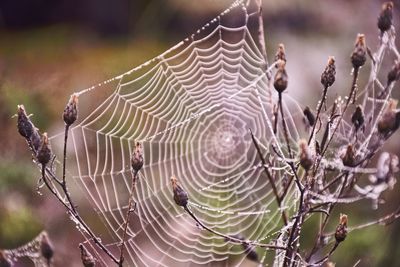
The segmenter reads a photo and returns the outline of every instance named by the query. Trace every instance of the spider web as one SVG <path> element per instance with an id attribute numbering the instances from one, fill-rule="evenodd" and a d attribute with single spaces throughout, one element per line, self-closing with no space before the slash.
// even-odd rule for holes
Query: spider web
<path id="1" fill-rule="evenodd" d="M 236 1 L 233 5 L 191 36 L 155 58 L 125 73 L 77 93 L 80 99 L 80 122 L 71 129 L 71 142 L 68 155 L 71 163 L 68 172 L 69 180 L 73 179 L 80 187 L 103 224 L 95 224 L 102 241 L 117 256 L 122 237 L 131 183 L 130 156 L 137 141 L 143 144 L 145 164 L 140 173 L 134 196 L 137 206 L 129 224 L 125 263 L 131 266 L 176 266 L 199 265 L 218 262 L 222 265 L 241 264 L 247 258 L 240 246 L 231 244 L 203 230 L 173 202 L 170 176 L 175 175 L 189 194 L 191 210 L 207 225 L 216 230 L 229 235 L 240 235 L 253 240 L 266 243 L 276 238 L 282 227 L 281 216 L 271 187 L 261 165 L 249 133 L 250 128 L 261 145 L 267 159 L 275 160 L 267 154 L 269 144 L 274 143 L 282 154 L 287 153 L 279 140 L 284 140 L 280 130 L 277 135 L 272 132 L 273 105 L 278 97 L 267 89 L 269 83 L 265 70 L 265 61 L 255 41 L 257 14 L 241 1 Z M 301 135 L 302 106 L 285 94 L 283 105 L 292 143 L 297 143 Z M 277 189 L 282 190 L 289 172 L 287 164 L 274 161 L 273 170 L 280 179 L 276 181 Z M 281 206 L 291 215 L 295 209 L 297 202 L 297 193 L 293 184 Z M 91 246 L 101 265 L 109 266 L 110 262 L 96 247 Z M 262 263 L 271 262 L 272 254 L 257 247 Z M 57 135 L 52 138 L 53 147 L 57 148 Z M 85 243 L 92 244 L 88 238 Z"/>

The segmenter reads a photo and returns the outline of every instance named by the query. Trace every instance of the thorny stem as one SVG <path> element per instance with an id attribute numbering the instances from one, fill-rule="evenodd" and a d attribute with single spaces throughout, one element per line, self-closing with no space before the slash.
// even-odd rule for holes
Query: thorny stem
<path id="1" fill-rule="evenodd" d="M 270 183 L 278 205 L 279 210 L 281 208 L 282 200 L 276 186 L 274 179 L 271 174 L 267 166 L 267 164 L 259 146 L 257 141 L 254 136 L 251 129 L 249 129 L 250 131 L 251 137 L 258 154 L 260 158 L 265 172 Z M 285 225 L 287 225 L 288 221 L 288 219 L 285 211 L 283 209 L 282 211 L 282 219 Z"/>
<path id="2" fill-rule="evenodd" d="M 256 241 L 248 240 L 244 240 L 237 238 L 233 236 L 223 234 L 212 229 L 208 227 L 198 219 L 194 213 L 189 209 L 187 205 L 185 207 L 184 205 L 184 210 L 204 229 L 218 236 L 222 237 L 226 240 L 235 243 L 244 244 L 261 247 L 268 249 L 281 250 L 286 250 L 286 248 L 282 246 L 279 246 L 270 244 L 260 243 Z"/>
<path id="3" fill-rule="evenodd" d="M 130 214 L 134 211 L 136 207 L 136 202 L 134 202 L 133 197 L 133 193 L 135 189 L 137 177 L 137 171 L 133 171 L 132 180 L 131 191 L 129 199 L 128 209 L 126 214 L 124 228 L 120 253 L 119 266 L 122 267 L 122 265 L 124 261 L 124 257 L 123 255 L 126 244 L 127 230 L 129 224 L 130 218 L 131 217 Z M 134 204 L 135 206 L 135 208 L 133 210 L 132 207 Z"/>

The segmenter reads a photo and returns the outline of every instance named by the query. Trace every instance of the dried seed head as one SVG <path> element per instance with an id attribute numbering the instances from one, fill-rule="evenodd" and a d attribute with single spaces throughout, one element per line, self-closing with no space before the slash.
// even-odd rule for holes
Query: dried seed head
<path id="1" fill-rule="evenodd" d="M 173 188 L 174 200 L 177 205 L 184 207 L 186 207 L 186 206 L 188 202 L 188 195 L 186 191 L 178 184 L 177 178 L 173 176 L 172 178 L 171 176 L 171 183 Z"/>
<path id="2" fill-rule="evenodd" d="M 300 164 L 304 169 L 308 171 L 313 165 L 314 163 L 314 158 L 310 150 L 306 141 L 304 140 L 300 140 L 299 143 L 299 147 L 300 151 L 299 154 Z"/>
<path id="3" fill-rule="evenodd" d="M 288 76 L 285 67 L 285 61 L 281 60 L 278 63 L 278 69 L 275 75 L 274 82 L 274 88 L 279 92 L 277 93 L 281 93 L 285 90 L 286 90 L 288 83 Z"/>
<path id="4" fill-rule="evenodd" d="M 328 63 L 323 72 L 321 76 L 321 82 L 325 89 L 331 86 L 332 86 L 335 81 L 336 69 L 334 56 L 330 56 L 328 59 Z"/>
<path id="5" fill-rule="evenodd" d="M 11 267 L 12 265 L 11 261 L 9 260 L 4 252 L 5 251 L 0 250 L 0 267 Z"/>
<path id="6" fill-rule="evenodd" d="M 28 117 L 26 113 L 25 109 L 23 105 L 18 105 L 17 108 L 18 108 L 17 113 L 18 118 L 17 119 L 17 125 L 18 131 L 24 138 L 29 139 L 31 136 L 34 130 L 34 126 L 31 121 Z"/>
<path id="7" fill-rule="evenodd" d="M 395 131 L 398 127 L 399 122 L 398 121 L 396 110 L 397 105 L 398 101 L 390 98 L 388 106 L 386 110 L 383 114 L 381 118 L 378 122 L 378 130 L 380 134 L 386 135 L 393 131 Z"/>
<path id="8" fill-rule="evenodd" d="M 389 86 L 392 82 L 397 81 L 400 79 L 400 61 L 397 61 L 392 67 L 387 76 L 387 86 Z"/>
<path id="9" fill-rule="evenodd" d="M 78 97 L 76 94 L 72 94 L 69 101 L 66 106 L 63 113 L 63 119 L 66 125 L 70 126 L 71 125 L 75 122 L 78 116 L 78 110 L 77 106 L 78 102 Z"/>
<path id="10" fill-rule="evenodd" d="M 382 33 L 390 29 L 392 25 L 393 13 L 393 2 L 386 2 L 382 5 L 382 9 L 380 14 L 378 18 L 378 22 L 377 25 L 380 30 Z"/>
<path id="11" fill-rule="evenodd" d="M 95 259 L 87 249 L 81 244 L 80 243 L 79 247 L 81 251 L 81 257 L 82 263 L 84 267 L 94 267 L 95 265 Z"/>
<path id="12" fill-rule="evenodd" d="M 50 161 L 52 152 L 49 144 L 48 141 L 47 133 L 43 133 L 41 141 L 41 143 L 37 152 L 37 159 L 39 163 L 45 165 Z"/>
<path id="13" fill-rule="evenodd" d="M 131 158 L 131 166 L 134 171 L 137 172 L 142 168 L 144 163 L 143 154 L 141 143 L 137 142 L 136 141 L 136 146 Z"/>
<path id="14" fill-rule="evenodd" d="M 313 114 L 308 106 L 307 105 L 303 111 L 304 116 L 306 117 L 307 121 L 310 126 L 313 126 L 315 122 L 315 118 L 314 114 Z"/>
<path id="15" fill-rule="evenodd" d="M 339 224 L 336 229 L 335 234 L 335 238 L 337 242 L 341 242 L 345 240 L 348 232 L 347 227 L 348 219 L 347 215 L 343 214 L 340 214 Z"/>
<path id="16" fill-rule="evenodd" d="M 351 118 L 351 120 L 354 126 L 356 131 L 358 131 L 359 130 L 361 126 L 363 126 L 365 120 L 363 110 L 361 106 L 359 106 L 361 105 L 357 106 Z"/>
<path id="17" fill-rule="evenodd" d="M 48 266 L 50 266 L 50 262 L 54 254 L 54 252 L 53 247 L 46 233 L 43 233 L 41 241 L 40 246 L 41 255 L 47 260 Z"/>
<path id="18" fill-rule="evenodd" d="M 349 144 L 346 149 L 345 153 L 341 156 L 342 162 L 344 166 L 353 167 L 355 166 L 355 155 L 352 144 Z"/>
<path id="19" fill-rule="evenodd" d="M 365 35 L 363 34 L 358 34 L 355 45 L 355 48 L 351 56 L 351 61 L 354 69 L 356 69 L 364 65 L 366 61 L 366 56 L 367 52 L 365 40 Z"/>
<path id="20" fill-rule="evenodd" d="M 286 59 L 285 49 L 284 44 L 280 43 L 282 44 L 279 44 L 278 49 L 275 55 L 275 61 L 278 62 L 280 60 L 284 61 L 286 63 L 287 60 Z M 279 67 L 277 63 L 276 68 L 278 68 Z"/>

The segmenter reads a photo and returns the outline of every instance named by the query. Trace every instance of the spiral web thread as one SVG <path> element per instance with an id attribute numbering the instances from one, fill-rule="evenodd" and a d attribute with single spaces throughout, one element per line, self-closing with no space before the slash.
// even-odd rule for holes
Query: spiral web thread
<path id="1" fill-rule="evenodd" d="M 121 242 L 131 184 L 130 158 L 136 141 L 142 142 L 144 150 L 145 164 L 140 173 L 134 196 L 137 206 L 128 226 L 125 259 L 125 264 L 132 266 L 180 266 L 209 264 L 240 265 L 247 257 L 240 246 L 231 244 L 199 228 L 189 216 L 173 202 L 170 176 L 175 175 L 190 196 L 190 208 L 207 225 L 220 232 L 230 235 L 240 235 L 252 240 L 266 243 L 277 238 L 282 229 L 281 212 L 278 208 L 272 190 L 253 145 L 249 132 L 250 127 L 266 154 L 270 144 L 274 144 L 280 154 L 286 154 L 282 129 L 275 135 L 272 130 L 273 106 L 277 98 L 275 92 L 269 92 L 264 59 L 254 39 L 256 15 L 243 1 L 236 1 L 233 5 L 191 36 L 157 57 L 125 73 L 77 93 L 80 98 L 80 123 L 71 129 L 72 143 L 69 148 L 69 160 L 76 163 L 76 167 L 69 167 L 68 179 L 73 179 L 83 191 L 103 224 L 100 237 L 102 241 L 117 256 Z M 291 143 L 296 143 L 302 137 L 306 137 L 302 117 L 302 107 L 286 93 L 283 103 Z M 278 190 L 282 191 L 290 172 L 286 163 L 265 154 L 273 163 Z M 282 208 L 291 216 L 296 208 L 298 195 L 293 182 L 282 204 Z M 111 263 L 87 238 L 86 242 L 101 264 L 106 266 Z M 338 131 L 338 143 L 352 129 L 350 124 L 343 122 Z M 274 257 L 273 253 L 257 248 L 263 263 L 271 262 Z M 55 148 L 59 136 L 53 136 L 52 143 Z M 113 83 L 117 84 L 116 89 L 108 86 Z"/>

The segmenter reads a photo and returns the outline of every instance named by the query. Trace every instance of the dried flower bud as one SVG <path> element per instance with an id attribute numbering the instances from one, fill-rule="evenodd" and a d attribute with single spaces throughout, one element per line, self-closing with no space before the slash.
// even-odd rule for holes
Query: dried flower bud
<path id="1" fill-rule="evenodd" d="M 308 171 L 313 165 L 314 163 L 314 158 L 305 140 L 300 140 L 299 145 L 300 152 L 299 155 L 300 160 L 300 164 L 304 169 Z"/>
<path id="2" fill-rule="evenodd" d="M 279 92 L 277 93 L 281 93 L 285 90 L 286 90 L 288 83 L 288 77 L 287 73 L 285 69 L 285 62 L 282 60 L 281 59 L 278 63 L 278 69 L 275 75 L 274 82 L 274 88 Z"/>
<path id="3" fill-rule="evenodd" d="M 82 263 L 84 267 L 94 267 L 95 265 L 95 259 L 87 249 L 81 244 L 80 243 L 79 247 L 81 251 L 81 257 Z"/>
<path id="4" fill-rule="evenodd" d="M 284 61 L 285 63 L 287 62 L 286 57 L 284 44 L 280 43 L 282 44 L 279 44 L 278 49 L 275 55 L 275 61 L 278 62 L 280 60 Z M 279 67 L 277 63 L 276 68 L 278 68 Z"/>
<path id="5" fill-rule="evenodd" d="M 315 122 L 315 118 L 314 114 L 313 114 L 308 106 L 307 105 L 303 111 L 304 116 L 306 117 L 307 121 L 310 126 L 313 126 Z"/>
<path id="6" fill-rule="evenodd" d="M 44 165 L 45 165 L 50 161 L 52 152 L 50 147 L 48 141 L 47 133 L 43 133 L 41 143 L 39 148 L 37 152 L 37 158 L 38 162 Z"/>
<path id="7" fill-rule="evenodd" d="M 340 217 L 339 224 L 336 229 L 335 234 L 335 238 L 337 242 L 341 242 L 345 240 L 348 232 L 347 227 L 348 219 L 347 215 L 343 214 L 340 214 Z"/>
<path id="8" fill-rule="evenodd" d="M 321 82 L 325 89 L 331 86 L 332 86 L 335 81 L 336 69 L 335 64 L 335 60 L 333 56 L 330 56 L 328 59 L 328 63 L 326 67 L 321 76 Z"/>
<path id="9" fill-rule="evenodd" d="M 51 243 L 50 242 L 46 233 L 43 233 L 41 241 L 40 246 L 41 255 L 47 260 L 48 266 L 50 266 L 50 262 L 54 254 L 54 251 Z"/>
<path id="10" fill-rule="evenodd" d="M 17 125 L 18 131 L 24 138 L 28 139 L 31 137 L 33 130 L 34 132 L 34 127 L 31 121 L 28 117 L 26 113 L 25 109 L 23 105 L 19 105 L 17 106 L 18 108 L 17 114 L 18 116 L 17 121 Z"/>
<path id="11" fill-rule="evenodd" d="M 382 33 L 390 29 L 392 25 L 393 11 L 393 2 L 385 2 L 382 6 L 382 10 L 378 18 L 378 22 L 377 25 L 380 30 Z"/>
<path id="12" fill-rule="evenodd" d="M 78 110 L 77 106 L 78 102 L 78 97 L 76 94 L 72 94 L 74 95 L 71 95 L 70 99 L 65 108 L 63 114 L 63 119 L 66 125 L 70 126 L 71 125 L 75 122 L 78 116 Z"/>
<path id="13" fill-rule="evenodd" d="M 173 176 L 172 178 L 171 176 L 171 183 L 173 188 L 174 200 L 177 205 L 184 207 L 186 207 L 186 206 L 188 202 L 188 195 L 186 191 L 178 184 L 177 178 Z"/>
<path id="14" fill-rule="evenodd" d="M 0 267 L 11 267 L 12 265 L 11 261 L 9 260 L 4 252 L 5 251 L 0 250 Z"/>
<path id="15" fill-rule="evenodd" d="M 363 126 L 365 120 L 363 110 L 361 106 L 359 106 L 361 105 L 357 106 L 351 118 L 351 120 L 354 126 L 356 131 L 358 131 L 359 130 L 361 126 Z"/>
<path id="16" fill-rule="evenodd" d="M 392 67 L 388 74 L 387 79 L 387 86 L 389 86 L 392 82 L 397 81 L 400 79 L 400 61 L 397 61 Z"/>
<path id="17" fill-rule="evenodd" d="M 354 167 L 355 165 L 355 154 L 353 148 L 353 147 L 350 143 L 347 147 L 345 152 L 341 157 L 343 165 L 349 167 Z"/>
<path id="18" fill-rule="evenodd" d="M 365 40 L 365 35 L 363 34 L 358 34 L 355 45 L 355 48 L 351 56 L 351 61 L 354 69 L 356 69 L 364 65 L 366 61 L 366 57 L 367 51 Z"/>
<path id="19" fill-rule="evenodd" d="M 398 127 L 399 122 L 398 121 L 398 117 L 396 111 L 396 109 L 398 101 L 390 98 L 388 106 L 386 110 L 383 114 L 381 118 L 378 122 L 378 130 L 380 134 L 386 135 L 393 131 L 395 131 Z"/>
<path id="20" fill-rule="evenodd" d="M 142 168 L 144 163 L 143 154 L 141 143 L 137 142 L 136 141 L 136 146 L 131 158 L 131 166 L 134 171 L 137 172 Z"/>

